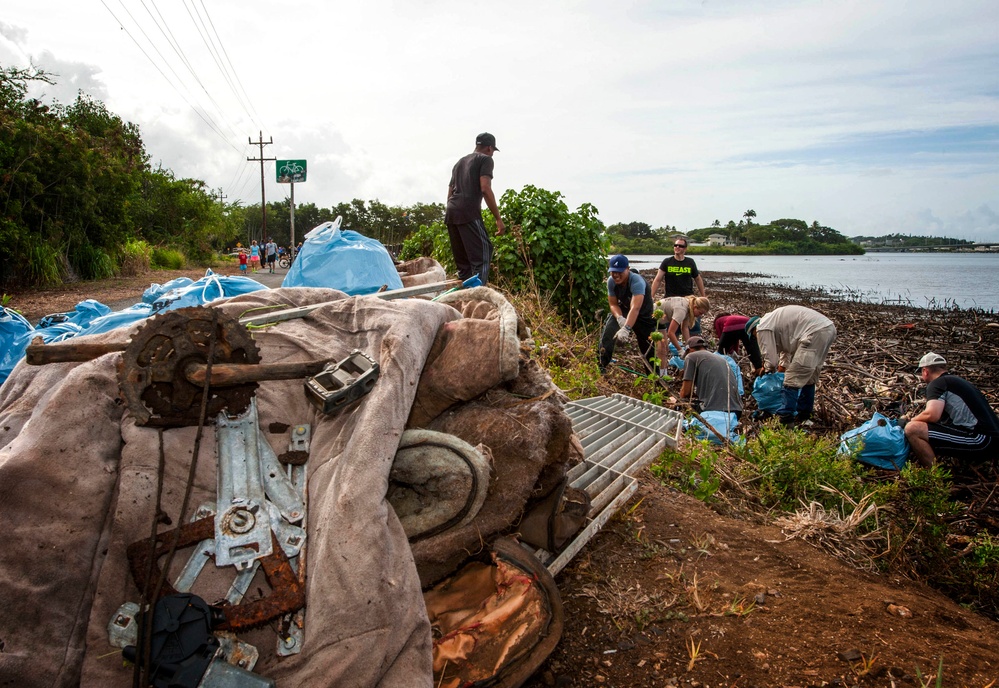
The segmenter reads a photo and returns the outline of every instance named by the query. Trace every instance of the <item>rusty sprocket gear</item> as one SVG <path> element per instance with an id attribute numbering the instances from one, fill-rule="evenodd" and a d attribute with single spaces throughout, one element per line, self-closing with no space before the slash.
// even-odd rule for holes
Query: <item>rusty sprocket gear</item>
<path id="1" fill-rule="evenodd" d="M 260 354 L 247 329 L 236 320 L 215 309 L 200 307 L 192 307 L 171 311 L 151 318 L 132 338 L 119 363 L 119 381 L 122 395 L 137 424 L 170 427 L 198 425 L 203 387 L 188 380 L 184 370 L 191 364 L 207 364 L 213 330 L 215 335 L 213 363 L 259 364 Z M 257 387 L 256 381 L 211 389 L 204 421 L 209 422 L 224 410 L 234 415 L 245 411 Z"/>

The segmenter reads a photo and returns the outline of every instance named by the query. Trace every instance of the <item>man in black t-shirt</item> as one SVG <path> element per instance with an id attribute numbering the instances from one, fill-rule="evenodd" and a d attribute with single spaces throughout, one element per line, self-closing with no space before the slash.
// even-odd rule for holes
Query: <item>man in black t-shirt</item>
<path id="1" fill-rule="evenodd" d="M 651 287 L 653 298 L 657 297 L 660 284 L 664 284 L 664 294 L 666 298 L 674 296 L 688 296 L 694 294 L 694 287 L 696 283 L 698 294 L 702 297 L 706 295 L 704 284 L 694 260 L 686 257 L 686 253 L 688 242 L 684 236 L 676 236 L 673 243 L 674 255 L 663 260 L 660 265 Z M 701 334 L 700 320 L 698 316 L 693 327 L 689 330 L 691 334 Z"/>
<path id="2" fill-rule="evenodd" d="M 493 247 L 482 220 L 481 203 L 483 199 L 496 220 L 497 235 L 502 235 L 505 230 L 491 185 L 494 166 L 493 153 L 498 151 L 495 138 L 492 134 L 482 133 L 477 138 L 474 152 L 463 157 L 454 165 L 449 183 L 445 219 L 452 250 L 460 279 L 466 280 L 476 274 L 480 276 L 483 286 L 487 283 Z"/>
<path id="3" fill-rule="evenodd" d="M 923 381 L 928 383 L 926 394 L 926 408 L 906 423 L 905 434 L 919 464 L 924 467 L 931 467 L 935 462 L 937 453 L 956 458 L 980 461 L 994 458 L 999 450 L 999 419 L 982 393 L 973 385 L 962 378 L 947 372 L 947 363 L 943 356 L 931 352 L 922 357 L 918 364 Z"/>

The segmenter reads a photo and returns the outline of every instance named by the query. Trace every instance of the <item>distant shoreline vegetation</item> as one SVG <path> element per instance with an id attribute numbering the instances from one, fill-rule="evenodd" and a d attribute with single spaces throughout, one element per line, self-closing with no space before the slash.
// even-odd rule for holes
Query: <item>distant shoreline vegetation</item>
<path id="1" fill-rule="evenodd" d="M 688 255 L 864 255 L 867 249 L 874 251 L 895 250 L 969 250 L 975 246 L 974 242 L 960 239 L 892 234 L 879 237 L 864 236 L 846 237 L 836 230 L 813 221 L 810 225 L 802 220 L 790 218 L 777 219 L 764 224 L 755 222 L 756 212 L 750 208 L 738 222 L 730 220 L 725 226 L 717 219 L 710 226 L 682 232 L 668 225 L 654 229 L 644 222 L 617 223 L 606 227 L 612 252 L 637 255 L 673 254 L 673 238 L 680 236 L 688 238 Z"/>

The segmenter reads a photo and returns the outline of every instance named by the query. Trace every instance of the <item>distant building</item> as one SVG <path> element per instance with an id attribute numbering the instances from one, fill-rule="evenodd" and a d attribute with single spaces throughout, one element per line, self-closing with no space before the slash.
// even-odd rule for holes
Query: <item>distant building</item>
<path id="1" fill-rule="evenodd" d="M 708 245 L 713 246 L 731 246 L 735 245 L 734 243 L 727 235 L 719 233 L 711 233 L 708 238 Z"/>

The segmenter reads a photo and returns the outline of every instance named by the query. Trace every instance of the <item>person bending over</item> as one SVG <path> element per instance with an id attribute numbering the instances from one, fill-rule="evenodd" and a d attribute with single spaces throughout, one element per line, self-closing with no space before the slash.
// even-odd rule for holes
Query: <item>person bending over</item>
<path id="1" fill-rule="evenodd" d="M 736 314 L 722 313 L 714 317 L 713 326 L 718 343 L 717 352 L 722 354 L 737 355 L 740 343 L 744 346 L 749 357 L 755 373 L 759 377 L 763 372 L 763 359 L 756 339 L 751 336 L 745 327 L 751 319 L 747 316 Z"/>
<path id="2" fill-rule="evenodd" d="M 724 356 L 707 350 L 703 338 L 695 335 L 688 340 L 688 352 L 685 359 L 680 397 L 688 400 L 694 393 L 700 402 L 702 411 L 719 411 L 741 415 L 743 408 L 736 375 Z"/>
<path id="3" fill-rule="evenodd" d="M 697 319 L 708 312 L 710 308 L 710 302 L 706 297 L 689 296 L 685 297 L 672 297 L 664 299 L 657 304 L 658 308 L 663 311 L 663 316 L 659 321 L 657 327 L 661 330 L 665 330 L 665 335 L 658 345 L 658 356 L 661 361 L 666 361 L 668 345 L 672 344 L 682 355 L 685 345 L 681 345 L 678 334 L 682 334 L 684 343 L 690 339 Z"/>
<path id="4" fill-rule="evenodd" d="M 598 364 L 602 375 L 613 358 L 616 343 L 626 343 L 632 336 L 636 336 L 641 353 L 645 356 L 650 370 L 655 370 L 652 361 L 653 348 L 648 337 L 656 329 L 656 320 L 652 317 L 653 303 L 649 284 L 640 274 L 631 272 L 627 257 L 623 255 L 615 255 L 609 259 L 609 277 L 607 281 L 608 302 L 610 311 L 603 330 L 598 355 Z"/>
<path id="5" fill-rule="evenodd" d="M 831 320 L 819 312 L 800 305 L 791 305 L 778 308 L 762 317 L 751 317 L 745 326 L 756 338 L 762 350 L 765 374 L 780 370 L 785 372 L 782 394 L 782 404 L 777 414 L 783 424 L 802 423 L 810 419 L 814 408 L 815 388 L 822 366 L 837 335 L 836 327 Z"/>

